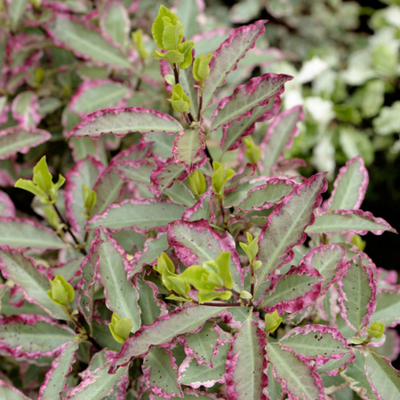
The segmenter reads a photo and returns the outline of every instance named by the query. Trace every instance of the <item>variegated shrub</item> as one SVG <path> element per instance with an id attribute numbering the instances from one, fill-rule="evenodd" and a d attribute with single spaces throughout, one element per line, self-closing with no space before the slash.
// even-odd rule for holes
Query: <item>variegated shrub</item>
<path id="1" fill-rule="evenodd" d="M 352 158 L 341 169 L 329 197 L 322 198 L 328 187 L 325 172 L 305 178 L 297 171 L 305 163 L 298 159 L 284 160 L 283 153 L 298 132 L 297 125 L 303 118 L 301 106 L 280 112 L 283 89 L 290 76 L 272 73 L 254 77 L 222 99 L 218 90 L 236 70 L 238 64 L 263 33 L 266 20 L 235 29 L 213 54 L 196 54 L 196 42 L 184 39 L 184 25 L 176 15 L 162 5 L 151 29 L 157 47 L 152 54 L 160 65 L 170 105 L 169 113 L 137 106 L 114 108 L 88 113 L 86 95 L 93 99 L 105 95 L 125 97 L 123 85 L 111 80 L 83 83 L 68 108 L 83 120 L 68 133 L 76 155 L 81 140 L 96 141 L 93 150 L 119 149 L 119 138 L 134 137 L 137 143 L 114 153 L 111 159 L 85 154 L 55 184 L 44 157 L 36 164 L 30 177 L 19 178 L 14 186 L 35 195 L 34 209 L 42 218 L 18 218 L 12 201 L 2 192 L 0 227 L 1 310 L 0 331 L 0 399 L 37 399 L 41 400 L 160 399 L 314 400 L 343 399 L 396 400 L 400 398 L 400 374 L 390 364 L 400 353 L 400 339 L 394 327 L 399 323 L 400 289 L 395 272 L 377 268 L 365 252 L 361 235 L 396 232 L 386 221 L 360 209 L 368 184 L 368 174 L 361 157 Z M 122 56 L 127 44 L 126 10 L 122 2 L 112 1 L 104 3 L 99 20 L 102 37 L 54 3 L 47 28 L 50 39 L 93 61 L 130 69 L 129 59 Z M 14 99 L 12 112 L 19 125 L 2 132 L 10 152 L 24 152 L 50 137 L 39 129 L 35 94 L 26 93 Z M 149 54 L 140 30 L 133 34 L 138 56 L 144 61 Z M 260 122 L 270 122 L 263 139 L 259 143 L 251 137 Z M 22 2 L 17 1 L 10 6 L 12 18 Z M 220 152 L 212 143 L 220 134 Z M 229 158 L 229 152 L 237 149 L 238 159 Z M 110 30 L 117 20 L 122 26 Z M 38 19 L 33 1 L 32 15 Z"/>

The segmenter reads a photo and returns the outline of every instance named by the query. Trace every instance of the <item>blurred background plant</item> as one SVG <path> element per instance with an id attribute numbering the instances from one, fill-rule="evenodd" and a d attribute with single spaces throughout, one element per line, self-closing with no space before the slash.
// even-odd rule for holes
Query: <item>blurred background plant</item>
<path id="1" fill-rule="evenodd" d="M 174 113 L 165 93 L 169 89 L 160 73 L 159 62 L 149 56 L 155 47 L 150 35 L 151 24 L 161 3 L 175 11 L 184 24 L 186 39 L 194 40 L 196 54 L 207 54 L 215 50 L 229 35 L 230 29 L 260 19 L 267 19 L 266 32 L 228 78 L 228 84 L 217 94 L 219 99 L 230 94 L 235 87 L 252 77 L 269 72 L 287 73 L 295 77 L 287 83 L 282 105 L 285 110 L 302 104 L 306 117 L 299 125 L 299 134 L 286 154 L 287 159 L 297 157 L 305 160 L 308 165 L 302 171 L 307 177 L 316 171 L 329 171 L 328 179 L 332 180 L 339 168 L 350 158 L 361 154 L 369 170 L 371 182 L 366 199 L 366 208 L 391 221 L 397 229 L 400 225 L 400 220 L 395 218 L 400 192 L 400 68 L 399 61 L 400 25 L 400 0 L 367 1 L 316 0 L 175 0 L 122 0 L 118 1 L 52 0 L 1 0 L 0 5 L 0 186 L 13 200 L 19 214 L 32 213 L 26 193 L 11 188 L 19 177 L 28 177 L 33 166 L 45 153 L 49 164 L 54 171 L 63 173 L 76 162 L 90 155 L 103 163 L 118 151 L 138 142 L 139 138 L 134 132 L 122 139 L 109 135 L 95 142 L 89 138 L 65 140 L 68 133 L 82 118 L 99 109 L 136 106 Z M 397 266 L 397 252 L 381 254 L 379 247 L 373 248 L 376 238 L 367 236 L 369 252 L 379 265 Z M 211 143 L 213 157 L 234 164 L 238 156 L 243 157 L 244 146 L 221 156 L 218 144 L 223 132 L 217 132 Z M 253 137 L 257 145 L 265 133 L 268 123 L 260 122 Z M 205 112 L 205 118 L 210 118 L 216 103 Z M 155 135 L 149 134 L 145 140 L 152 141 Z"/>

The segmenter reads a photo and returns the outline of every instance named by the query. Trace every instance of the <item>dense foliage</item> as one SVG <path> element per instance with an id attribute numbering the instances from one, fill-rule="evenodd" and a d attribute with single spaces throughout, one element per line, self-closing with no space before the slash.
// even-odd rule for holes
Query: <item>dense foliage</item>
<path id="1" fill-rule="evenodd" d="M 398 400 L 400 389 L 399 372 L 390 364 L 400 353 L 400 339 L 395 329 L 399 321 L 400 292 L 396 272 L 378 268 L 364 250 L 365 244 L 360 235 L 396 232 L 386 221 L 360 209 L 370 180 L 365 164 L 370 163 L 360 131 L 364 118 L 374 118 L 372 124 L 383 136 L 395 133 L 394 112 L 371 105 L 371 96 L 383 96 L 397 78 L 398 68 L 388 71 L 392 42 L 372 43 L 369 52 L 371 67 L 359 83 L 346 80 L 352 69 L 338 70 L 341 55 L 321 51 L 326 37 L 316 35 L 317 45 L 302 47 L 287 40 L 280 50 L 266 47 L 266 39 L 278 34 L 263 19 L 232 30 L 215 26 L 223 6 L 216 2 L 206 14 L 203 1 L 180 1 L 172 11 L 154 1 L 105 1 L 94 5 L 77 0 L 63 2 L 14 0 L 3 4 L 0 55 L 2 96 L 0 100 L 0 185 L 14 187 L 13 194 L 34 196 L 29 216 L 17 207 L 5 192 L 0 192 L 0 314 L 0 399 L 171 399 L 336 399 Z M 334 175 L 333 161 L 345 161 L 327 195 L 327 172 L 320 172 L 306 178 L 298 171 L 306 165 L 303 159 L 291 158 L 316 145 L 314 165 Z M 239 2 L 230 13 L 233 22 L 250 22 L 265 5 L 261 1 Z M 290 1 L 270 1 L 266 10 L 277 18 L 281 13 L 309 35 L 314 25 L 290 19 Z M 337 11 L 351 27 L 353 3 L 329 2 L 325 6 Z M 295 46 L 301 58 L 316 52 L 298 73 L 287 58 Z M 394 34 L 390 14 L 380 13 L 374 18 L 376 29 Z M 317 24 L 325 14 L 316 6 L 310 19 Z M 346 85 L 360 85 L 349 101 Z M 306 115 L 297 101 L 303 96 Z M 333 134 L 348 139 L 330 140 Z M 358 48 L 365 53 L 365 41 Z"/>

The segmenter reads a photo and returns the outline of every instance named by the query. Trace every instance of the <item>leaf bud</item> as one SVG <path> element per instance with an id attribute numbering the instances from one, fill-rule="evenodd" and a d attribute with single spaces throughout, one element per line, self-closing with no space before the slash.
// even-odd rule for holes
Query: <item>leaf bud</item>
<path id="1" fill-rule="evenodd" d="M 231 179 L 234 175 L 234 171 L 231 169 L 227 169 L 225 172 L 225 167 L 221 163 L 214 161 L 213 164 L 213 168 L 214 170 L 212 178 L 212 187 L 217 196 L 217 197 L 222 198 L 224 197 L 224 188 L 227 181 Z"/>
<path id="2" fill-rule="evenodd" d="M 364 250 L 366 246 L 366 241 L 363 240 L 360 235 L 356 234 L 357 235 L 352 236 L 352 242 L 356 247 L 362 251 L 364 251 Z"/>
<path id="3" fill-rule="evenodd" d="M 265 334 L 272 333 L 278 328 L 282 321 L 282 319 L 279 315 L 277 311 L 276 309 L 272 314 L 266 314 L 265 317 Z"/>
<path id="4" fill-rule="evenodd" d="M 164 60 L 170 63 L 170 64 L 181 63 L 184 61 L 184 55 L 180 52 L 177 50 L 171 50 L 164 53 L 157 50 L 154 50 L 152 54 L 153 58 L 157 60 Z"/>
<path id="5" fill-rule="evenodd" d="M 192 55 L 192 50 L 195 45 L 195 42 L 191 41 L 185 41 L 178 46 L 178 50 L 183 56 L 183 62 L 180 63 L 179 68 L 181 69 L 185 69 L 189 67 L 192 63 L 193 58 Z"/>
<path id="6" fill-rule="evenodd" d="M 43 156 L 34 168 L 33 171 L 33 180 L 20 179 L 15 183 L 15 187 L 20 188 L 26 190 L 39 197 L 39 200 L 44 204 L 54 204 L 56 201 L 59 188 L 65 183 L 65 179 L 60 173 L 57 183 L 54 184 L 52 180 L 52 176 L 49 171 L 46 161 L 46 156 Z"/>
<path id="7" fill-rule="evenodd" d="M 93 190 L 89 188 L 84 184 L 82 184 L 82 192 L 83 196 L 84 206 L 86 210 L 86 217 L 89 218 L 91 214 L 91 212 L 96 203 L 97 197 L 96 192 Z"/>
<path id="8" fill-rule="evenodd" d="M 51 289 L 46 292 L 50 299 L 55 303 L 60 306 L 67 306 L 71 302 L 72 302 L 75 296 L 75 292 L 71 284 L 66 281 L 63 276 L 57 275 L 53 280 L 49 280 L 51 287 Z"/>
<path id="9" fill-rule="evenodd" d="M 166 253 L 162 253 L 158 258 L 157 256 L 157 265 L 153 267 L 158 273 L 162 274 L 166 270 L 172 273 L 176 272 L 175 271 L 175 267 L 172 261 L 168 256 Z"/>
<path id="10" fill-rule="evenodd" d="M 251 265 L 254 265 L 255 261 L 255 258 L 259 250 L 258 241 L 258 237 L 257 235 L 254 239 L 251 234 L 247 232 L 247 236 L 248 244 L 241 242 L 239 244 L 247 256 Z"/>
<path id="11" fill-rule="evenodd" d="M 178 45 L 182 42 L 183 38 L 183 26 L 178 17 L 168 9 L 165 6 L 161 5 L 159 9 L 159 12 L 153 23 L 152 28 L 152 34 L 155 41 L 158 47 L 163 50 L 176 50 Z"/>
<path id="12" fill-rule="evenodd" d="M 252 299 L 253 296 L 248 291 L 244 290 L 243 289 L 240 293 L 239 297 L 242 299 Z"/>
<path id="13" fill-rule="evenodd" d="M 376 322 L 374 322 L 371 326 L 370 328 L 366 328 L 366 331 L 370 337 L 373 337 L 378 339 L 382 337 L 384 333 L 385 325 L 384 323 Z"/>
<path id="14" fill-rule="evenodd" d="M 142 61 L 146 60 L 149 56 L 149 53 L 146 48 L 143 41 L 143 33 L 142 29 L 137 29 L 136 31 L 131 34 L 132 39 L 135 44 L 140 57 Z"/>
<path id="15" fill-rule="evenodd" d="M 175 111 L 182 113 L 184 113 L 188 111 L 190 107 L 190 100 L 184 92 L 183 89 L 180 84 L 176 84 L 173 89 L 171 98 L 167 100 L 171 103 L 171 104 Z"/>
<path id="16" fill-rule="evenodd" d="M 197 169 L 192 173 L 188 176 L 188 184 L 192 192 L 196 198 L 200 197 L 205 191 L 207 186 L 205 178 L 201 171 Z"/>
<path id="17" fill-rule="evenodd" d="M 251 136 L 247 136 L 243 140 L 246 146 L 246 150 L 244 152 L 245 155 L 248 159 L 251 164 L 257 164 L 258 162 L 261 158 L 262 153 L 260 147 L 254 144 L 254 142 Z"/>
<path id="18" fill-rule="evenodd" d="M 209 65 L 211 60 L 214 54 L 210 54 L 206 55 L 202 54 L 201 55 L 200 57 L 195 59 L 193 66 L 193 75 L 196 81 L 202 83 L 203 83 L 205 79 L 209 76 L 210 70 Z"/>
<path id="19" fill-rule="evenodd" d="M 112 317 L 111 322 L 109 326 L 110 331 L 114 339 L 119 343 L 123 343 L 128 339 L 133 326 L 133 325 L 132 321 L 128 318 L 125 317 L 120 319 L 117 314 L 113 313 Z"/>

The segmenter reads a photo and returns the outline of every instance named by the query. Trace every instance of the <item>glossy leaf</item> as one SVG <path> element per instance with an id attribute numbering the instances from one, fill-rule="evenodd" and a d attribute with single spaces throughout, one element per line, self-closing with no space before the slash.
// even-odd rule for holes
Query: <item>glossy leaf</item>
<path id="1" fill-rule="evenodd" d="M 298 355 L 308 361 L 313 360 L 319 363 L 323 363 L 332 360 L 337 360 L 352 352 L 351 348 L 347 345 L 347 341 L 340 333 L 337 329 L 322 325 L 308 325 L 303 327 L 298 327 L 290 330 L 284 337 L 279 340 L 280 344 L 290 348 Z"/>
<path id="2" fill-rule="evenodd" d="M 305 262 L 313 267 L 321 274 L 324 279 L 322 283 L 321 294 L 325 294 L 331 284 L 337 281 L 340 277 L 340 273 L 346 261 L 346 253 L 344 248 L 340 246 L 332 244 L 333 245 L 323 245 L 310 250 L 307 254 L 307 256 L 303 258 L 301 262 Z"/>
<path id="3" fill-rule="evenodd" d="M 183 164 L 188 172 L 192 172 L 192 169 L 194 161 L 198 156 L 201 149 L 204 149 L 205 145 L 203 140 L 204 134 L 197 128 L 192 129 L 188 129 L 181 131 L 174 141 L 174 146 L 172 150 L 175 159 L 177 164 Z"/>
<path id="4" fill-rule="evenodd" d="M 373 314 L 370 318 L 370 325 L 374 322 L 379 322 L 384 323 L 386 327 L 393 327 L 400 323 L 400 317 L 397 311 L 400 305 L 400 290 L 396 288 L 391 289 L 387 289 L 381 290 L 377 293 L 376 298 L 376 307 Z"/>
<path id="5" fill-rule="evenodd" d="M 133 228 L 138 231 L 146 231 L 158 228 L 162 229 L 167 227 L 169 223 L 180 219 L 184 211 L 183 207 L 173 203 L 161 202 L 151 199 L 141 201 L 129 200 L 125 200 L 119 204 L 108 206 L 103 214 L 98 215 L 89 220 L 87 225 L 87 229 L 96 229 L 101 226 L 111 229 L 113 231 L 117 231 L 128 228 Z"/>
<path id="6" fill-rule="evenodd" d="M 233 31 L 230 35 L 220 46 L 215 52 L 210 64 L 210 74 L 205 82 L 203 93 L 203 108 L 205 108 L 212 102 L 213 96 L 216 90 L 225 83 L 226 78 L 229 73 L 236 70 L 238 62 L 244 57 L 248 50 L 254 47 L 256 39 L 264 33 L 264 28 L 265 20 L 262 20 L 250 25 L 242 27 Z"/>
<path id="7" fill-rule="evenodd" d="M 118 48 L 108 43 L 94 27 L 80 22 L 71 17 L 67 14 L 58 13 L 55 17 L 52 22 L 47 28 L 49 35 L 57 45 L 73 51 L 75 55 L 80 56 L 86 59 L 88 58 L 96 62 L 117 67 L 131 69 L 131 64 Z"/>
<path id="8" fill-rule="evenodd" d="M 275 208 L 263 229 L 259 239 L 259 247 L 258 260 L 264 263 L 256 272 L 258 280 L 255 291 L 257 299 L 263 294 L 258 292 L 259 285 L 278 268 L 292 260 L 294 255 L 292 248 L 296 245 L 303 243 L 306 238 L 304 231 L 306 227 L 314 222 L 314 209 L 318 207 L 321 202 L 321 198 L 320 194 L 326 190 L 325 172 L 313 176 L 304 183 L 300 185 Z"/>
<path id="9" fill-rule="evenodd" d="M 342 279 L 338 281 L 339 301 L 342 316 L 346 323 L 357 332 L 361 332 L 362 328 L 369 325 L 369 320 L 376 306 L 376 284 L 374 280 L 373 271 L 367 266 L 363 264 L 360 256 L 356 256 L 345 265 L 343 272 Z"/>
<path id="10" fill-rule="evenodd" d="M 239 121 L 235 121 L 223 128 L 223 137 L 221 141 L 220 148 L 223 153 L 229 150 L 233 150 L 240 146 L 243 137 L 247 136 L 253 133 L 255 129 L 255 123 L 258 122 L 266 121 L 274 117 L 280 107 L 281 104 L 279 96 L 271 99 L 266 104 L 255 108 L 250 117 L 244 117 Z"/>
<path id="11" fill-rule="evenodd" d="M 340 169 L 337 177 L 334 183 L 334 189 L 330 199 L 328 202 L 328 208 L 332 210 L 346 210 L 359 209 L 365 195 L 369 180 L 368 174 L 363 160 L 359 155 L 347 162 L 345 166 Z"/>
<path id="12" fill-rule="evenodd" d="M 32 128 L 25 128 L 18 126 L 16 127 L 8 128 L 0 131 L 0 160 L 9 158 L 11 156 L 16 154 L 17 152 L 25 154 L 32 148 L 37 146 L 49 140 L 51 136 L 49 132 L 40 129 Z"/>
<path id="13" fill-rule="evenodd" d="M 242 277 L 240 264 L 233 239 L 228 232 L 221 236 L 214 231 L 204 219 L 196 222 L 189 222 L 177 221 L 170 224 L 168 230 L 168 240 L 171 245 L 184 265 L 188 267 L 195 264 L 201 265 L 205 262 L 210 261 L 214 261 L 222 251 L 231 251 L 230 270 L 234 283 L 234 288 L 237 290 L 242 287 Z"/>
<path id="14" fill-rule="evenodd" d="M 30 358 L 37 358 L 40 356 L 46 356 L 50 357 L 55 355 L 75 338 L 75 332 L 64 325 L 58 325 L 51 318 L 39 315 L 31 315 L 22 314 L 0 319 L 0 349 L 15 357 L 24 356 Z"/>
<path id="15" fill-rule="evenodd" d="M 295 182 L 288 180 L 272 178 L 265 184 L 255 187 L 249 191 L 247 197 L 235 205 L 242 211 L 260 210 L 271 207 L 276 203 L 283 199 L 283 197 L 288 196 L 297 185 Z"/>
<path id="16" fill-rule="evenodd" d="M 278 344 L 269 343 L 267 346 L 267 358 L 272 363 L 275 377 L 282 385 L 285 391 L 289 393 L 291 399 L 296 400 L 324 400 L 325 398 L 324 392 L 322 384 L 322 380 L 307 364 L 303 362 L 292 352 L 284 348 Z"/>
<path id="17" fill-rule="evenodd" d="M 263 309 L 269 313 L 277 310 L 280 315 L 286 312 L 299 312 L 309 305 L 314 304 L 321 291 L 321 285 L 322 277 L 316 270 L 306 264 L 302 264 L 298 267 L 293 266 L 286 275 L 275 275 L 271 280 L 271 284 L 264 296 L 260 305 Z"/>
<path id="18" fill-rule="evenodd" d="M 134 257 L 130 263 L 129 268 L 128 277 L 131 278 L 137 273 L 141 271 L 144 265 L 154 265 L 158 257 L 169 248 L 169 244 L 167 238 L 167 234 L 161 233 L 155 238 L 150 238 L 146 240 L 143 251 L 135 253 Z"/>
<path id="19" fill-rule="evenodd" d="M 69 105 L 71 111 L 83 118 L 89 114 L 101 109 L 118 106 L 122 100 L 126 98 L 131 93 L 128 87 L 122 84 L 114 82 L 110 80 L 97 80 L 95 81 L 86 81 L 79 86 Z"/>
<path id="20" fill-rule="evenodd" d="M 88 136 L 96 139 L 102 135 L 110 133 L 121 138 L 131 132 L 139 132 L 145 134 L 151 132 L 172 134 L 182 131 L 182 126 L 175 119 L 166 114 L 157 111 L 134 107 L 129 108 L 121 108 L 101 110 L 89 115 L 72 130 L 69 137 L 79 137 Z"/>
<path id="21" fill-rule="evenodd" d="M 122 376 L 125 372 L 127 368 L 121 368 L 113 374 L 108 373 L 111 361 L 109 361 L 97 369 L 90 375 L 83 380 L 80 384 L 68 392 L 66 400 L 102 400 L 110 391 Z"/>
<path id="22" fill-rule="evenodd" d="M 199 364 L 208 366 L 212 368 L 213 364 L 213 358 L 218 351 L 217 345 L 219 340 L 219 335 L 215 323 L 211 321 L 207 321 L 199 332 L 195 333 L 188 333 L 186 340 L 186 353 L 194 355 Z"/>
<path id="23" fill-rule="evenodd" d="M 263 165 L 264 173 L 268 174 L 268 168 L 272 167 L 279 161 L 281 161 L 284 149 L 289 147 L 291 144 L 293 139 L 298 133 L 297 123 L 305 118 L 301 106 L 297 106 L 291 109 L 283 111 L 275 117 L 275 118 L 268 128 L 266 135 L 261 143 L 261 147 L 263 154 Z"/>
<path id="24" fill-rule="evenodd" d="M 272 98 L 282 93 L 284 83 L 292 78 L 285 74 L 278 75 L 273 73 L 250 79 L 250 83 L 242 85 L 235 89 L 232 95 L 223 99 L 219 104 L 213 114 L 211 125 L 211 129 L 215 130 L 234 121 L 240 121 L 242 117 L 251 115 L 253 109 L 264 104 Z"/>
<path id="25" fill-rule="evenodd" d="M 119 367 L 127 364 L 132 359 L 147 353 L 150 347 L 169 343 L 177 335 L 198 330 L 203 324 L 208 319 L 216 316 L 223 311 L 223 308 L 216 308 L 204 306 L 196 306 L 194 307 L 184 307 L 171 312 L 167 316 L 161 317 L 151 326 L 144 326 L 131 338 L 126 341 L 120 354 L 116 357 L 111 366 L 110 372 L 116 371 Z"/>
<path id="26" fill-rule="evenodd" d="M 24 296 L 29 302 L 38 305 L 56 319 L 68 319 L 62 308 L 51 301 L 46 292 L 50 287 L 49 280 L 39 273 L 35 265 L 34 260 L 25 256 L 19 252 L 14 250 L 10 250 L 6 248 L 0 248 L 0 267 L 3 274 L 7 279 L 10 279 L 18 285 Z"/>
<path id="27" fill-rule="evenodd" d="M 99 260 L 98 265 L 98 272 L 100 281 L 104 287 L 107 307 L 112 311 L 117 314 L 119 318 L 127 318 L 131 320 L 133 324 L 132 332 L 136 332 L 140 327 L 141 323 L 140 314 L 140 309 L 138 305 L 138 294 L 136 289 L 131 282 L 127 280 L 127 275 L 128 261 L 126 260 L 124 251 L 116 242 L 105 230 L 101 229 L 97 239 L 99 244 L 98 249 Z"/>
<path id="28" fill-rule="evenodd" d="M 75 360 L 75 353 L 78 348 L 79 343 L 76 341 L 70 344 L 56 357 L 52 363 L 51 369 L 46 374 L 45 379 L 39 391 L 39 396 L 37 400 L 53 400 L 61 398 L 60 394 L 68 388 L 66 380 L 68 373 L 72 371 L 72 365 Z"/>
<path id="29" fill-rule="evenodd" d="M 10 400 L 32 400 L 24 395 L 24 394 L 14 387 L 9 385 L 4 381 L 0 379 L 0 396 L 5 399 Z"/>
<path id="30" fill-rule="evenodd" d="M 367 353 L 365 364 L 365 370 L 368 379 L 371 385 L 372 390 L 380 400 L 395 400 L 399 398 L 400 394 L 400 386 L 399 371 L 393 368 L 389 360 L 376 354 L 371 351 Z"/>
<path id="31" fill-rule="evenodd" d="M 170 398 L 170 396 L 177 396 L 181 398 L 182 390 L 179 384 L 177 383 L 178 375 L 177 367 L 171 355 L 170 351 L 166 351 L 165 349 L 158 347 L 152 347 L 148 353 L 144 358 L 143 363 L 143 374 L 148 385 L 155 394 L 165 397 Z"/>
<path id="32" fill-rule="evenodd" d="M 216 383 L 221 383 L 225 381 L 224 377 L 226 370 L 226 366 L 227 354 L 230 347 L 230 343 L 225 343 L 218 347 L 218 352 L 213 359 L 213 367 L 211 368 L 206 365 L 199 364 L 194 356 L 188 356 L 181 365 L 179 369 L 179 377 L 178 382 L 181 384 L 187 385 L 193 388 L 199 388 L 200 386 L 211 387 Z"/>
<path id="33" fill-rule="evenodd" d="M 397 233 L 396 230 L 389 225 L 386 221 L 381 218 L 374 217 L 370 212 L 366 212 L 359 210 L 334 210 L 323 214 L 316 217 L 314 224 L 306 229 L 306 233 L 324 233 L 329 235 L 337 233 L 355 233 L 363 235 L 370 231 L 374 234 L 379 235 L 386 231 Z"/>
<path id="34" fill-rule="evenodd" d="M 227 379 L 227 393 L 230 398 L 239 400 L 256 399 L 263 399 L 263 389 L 268 385 L 267 378 L 264 371 L 267 367 L 267 363 L 265 351 L 266 342 L 264 333 L 251 318 L 251 314 L 243 324 L 235 336 L 230 350 L 228 354 L 227 369 L 229 375 Z"/>
<path id="35" fill-rule="evenodd" d="M 130 29 L 130 22 L 129 15 L 126 9 L 122 3 L 118 1 L 111 1 L 106 4 L 102 11 L 100 18 L 100 25 L 103 36 L 109 41 L 114 44 L 118 46 L 118 45 L 123 49 L 127 48 L 128 42 L 128 36 Z"/>

